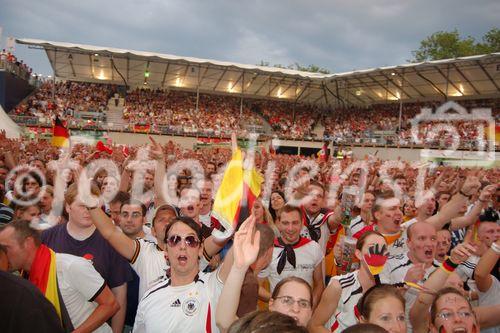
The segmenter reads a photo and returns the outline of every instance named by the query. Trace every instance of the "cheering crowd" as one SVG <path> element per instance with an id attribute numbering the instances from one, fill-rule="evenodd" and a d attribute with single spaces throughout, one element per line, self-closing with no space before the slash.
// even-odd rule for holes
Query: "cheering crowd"
<path id="1" fill-rule="evenodd" d="M 331 140 L 339 144 L 355 143 L 382 136 L 391 140 L 394 145 L 406 146 L 418 143 L 426 145 L 449 146 L 453 141 L 453 133 L 443 131 L 434 137 L 428 133 L 437 125 L 445 123 L 436 121 L 419 123 L 416 135 L 419 143 L 412 134 L 411 120 L 425 107 L 436 109 L 442 102 L 425 102 L 405 103 L 402 110 L 401 129 L 399 127 L 399 103 L 372 105 L 368 107 L 358 106 L 333 108 L 286 101 L 246 99 L 241 103 L 240 97 L 200 93 L 197 106 L 195 93 L 186 91 L 141 89 L 137 89 L 127 92 L 123 109 L 123 120 L 127 125 L 122 130 L 134 131 L 134 125 L 148 125 L 149 131 L 156 133 L 172 132 L 193 135 L 206 135 L 227 136 L 231 131 L 236 130 L 243 135 L 257 129 L 262 132 L 266 121 L 272 130 L 271 135 L 280 138 L 300 140 L 304 139 Z M 33 118 L 31 125 L 44 124 L 56 114 L 68 121 L 68 125 L 72 127 L 88 126 L 76 121 L 79 112 L 95 112 L 104 114 L 107 110 L 108 101 L 117 90 L 117 86 L 100 84 L 75 82 L 58 82 L 53 87 L 53 82 L 47 81 L 31 96 L 12 111 L 12 115 Z M 491 139 L 488 134 L 488 121 L 454 121 L 454 126 L 460 139 L 461 147 L 466 149 L 477 148 L 478 138 Z M 467 109 L 480 108 L 491 108 L 492 121 L 498 121 L 500 114 L 500 99 L 481 99 L 458 102 Z M 485 127 L 484 134 L 479 132 L 480 125 Z M 318 133 L 315 128 L 324 128 L 323 133 Z M 99 126 L 107 128 L 102 122 Z"/>
<path id="2" fill-rule="evenodd" d="M 114 146 L 98 151 L 92 146 L 77 145 L 65 153 L 46 142 L 7 139 L 3 132 L 0 138 L 0 223 L 0 307 L 3 313 L 2 332 L 124 332 L 397 332 L 499 332 L 500 322 L 499 280 L 500 228 L 498 221 L 500 192 L 498 168 L 472 169 L 410 163 L 398 160 L 389 163 L 368 155 L 363 160 L 269 154 L 266 150 L 244 151 L 244 161 L 238 166 L 242 173 L 264 181 L 260 186 L 232 181 L 225 176 L 235 171 L 229 167 L 241 153 L 233 134 L 231 148 L 182 149 L 172 141 L 162 145 L 151 139 L 150 145 L 139 147 Z M 247 193 L 238 201 L 216 194 L 228 188 Z M 236 221 L 224 220 L 226 211 L 239 207 Z M 99 167 L 100 159 L 105 159 L 116 167 Z"/>

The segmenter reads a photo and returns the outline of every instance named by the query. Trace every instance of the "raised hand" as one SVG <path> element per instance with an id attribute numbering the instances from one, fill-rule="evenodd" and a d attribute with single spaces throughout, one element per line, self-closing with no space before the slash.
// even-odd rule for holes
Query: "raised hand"
<path id="1" fill-rule="evenodd" d="M 483 188 L 479 196 L 479 200 L 483 202 L 486 202 L 491 200 L 492 196 L 496 191 L 497 190 L 497 186 L 496 184 L 494 185 L 489 185 Z"/>
<path id="2" fill-rule="evenodd" d="M 255 225 L 256 223 L 255 218 L 252 214 L 250 217 L 245 220 L 239 229 L 234 236 L 233 250 L 234 252 L 234 264 L 236 268 L 246 270 L 257 258 L 259 250 L 260 238 L 260 232 L 255 230 Z"/>
<path id="3" fill-rule="evenodd" d="M 479 178 L 474 175 L 469 175 L 465 180 L 464 184 L 462 185 L 461 192 L 467 196 L 471 196 L 475 194 L 479 189 L 481 185 L 480 181 L 479 183 Z"/>
<path id="4" fill-rule="evenodd" d="M 161 144 L 160 144 L 153 139 L 153 137 L 149 136 L 151 143 L 149 147 L 149 154 L 150 158 L 151 158 L 158 161 L 164 159 L 164 155 L 163 150 Z"/>
<path id="5" fill-rule="evenodd" d="M 456 264 L 460 264 L 464 262 L 475 252 L 476 248 L 472 245 L 464 242 L 459 244 L 452 249 L 450 255 L 450 259 L 452 262 Z"/>
<path id="6" fill-rule="evenodd" d="M 404 279 L 405 282 L 410 282 L 417 283 L 423 279 L 425 275 L 425 267 L 424 269 L 425 264 L 414 264 L 407 272 L 407 273 Z"/>

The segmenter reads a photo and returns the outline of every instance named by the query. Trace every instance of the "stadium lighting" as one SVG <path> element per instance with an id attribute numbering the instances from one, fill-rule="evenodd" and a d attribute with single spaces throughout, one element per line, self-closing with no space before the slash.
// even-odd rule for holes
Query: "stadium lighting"
<path id="1" fill-rule="evenodd" d="M 362 93 L 362 91 L 360 90 L 358 90 L 355 92 L 356 96 L 360 96 Z"/>
<path id="2" fill-rule="evenodd" d="M 97 53 L 95 53 L 94 56 L 97 57 L 100 55 Z"/>
<path id="3" fill-rule="evenodd" d="M 391 72 L 391 76 L 395 76 L 397 74 L 395 72 Z"/>
<path id="4" fill-rule="evenodd" d="M 280 86 L 277 92 L 277 97 L 280 98 L 282 97 L 282 89 Z"/>
<path id="5" fill-rule="evenodd" d="M 144 73 L 144 77 L 147 78 L 149 78 L 150 74 L 150 73 L 147 69 Z"/>
<path id="6" fill-rule="evenodd" d="M 175 85 L 178 87 L 182 86 L 181 85 L 181 80 L 179 77 L 177 78 L 176 79 Z"/>
<path id="7" fill-rule="evenodd" d="M 100 80 L 105 80 L 106 78 L 104 74 L 104 70 L 103 72 L 102 68 L 98 76 L 96 77 Z"/>

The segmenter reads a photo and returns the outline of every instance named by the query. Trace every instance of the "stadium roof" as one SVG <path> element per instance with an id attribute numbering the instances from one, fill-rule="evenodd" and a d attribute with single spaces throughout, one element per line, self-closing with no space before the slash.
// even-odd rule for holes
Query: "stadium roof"
<path id="1" fill-rule="evenodd" d="M 482 55 L 377 68 L 332 74 L 312 73 L 286 69 L 187 57 L 156 53 L 33 39 L 16 39 L 17 43 L 45 49 L 56 77 L 69 80 L 121 84 L 125 83 L 131 87 L 142 86 L 198 90 L 205 92 L 228 93 L 250 97 L 273 98 L 318 104 L 340 105 L 347 104 L 370 104 L 401 100 L 406 101 L 457 98 L 500 97 L 500 53 Z"/>

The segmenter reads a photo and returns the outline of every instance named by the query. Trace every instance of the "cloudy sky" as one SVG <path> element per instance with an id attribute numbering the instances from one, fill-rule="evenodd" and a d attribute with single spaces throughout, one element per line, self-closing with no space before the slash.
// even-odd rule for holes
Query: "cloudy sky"
<path id="1" fill-rule="evenodd" d="M 499 26 L 500 4 L 498 0 L 472 1 L 454 0 L 431 1 L 423 0 L 326 0 L 322 1 L 224 0 L 201 1 L 179 0 L 79 0 L 0 0 L 0 24 L 3 28 L 2 46 L 8 36 L 70 42 L 156 52 L 252 64 L 257 64 L 262 60 L 285 65 L 297 62 L 304 65 L 315 64 L 337 72 L 403 63 L 411 58 L 411 51 L 416 49 L 422 39 L 436 31 L 458 29 L 462 34 L 480 38 L 486 31 Z M 33 66 L 36 73 L 51 74 L 51 68 L 43 51 L 31 49 L 21 45 L 16 45 L 16 54 Z"/>

